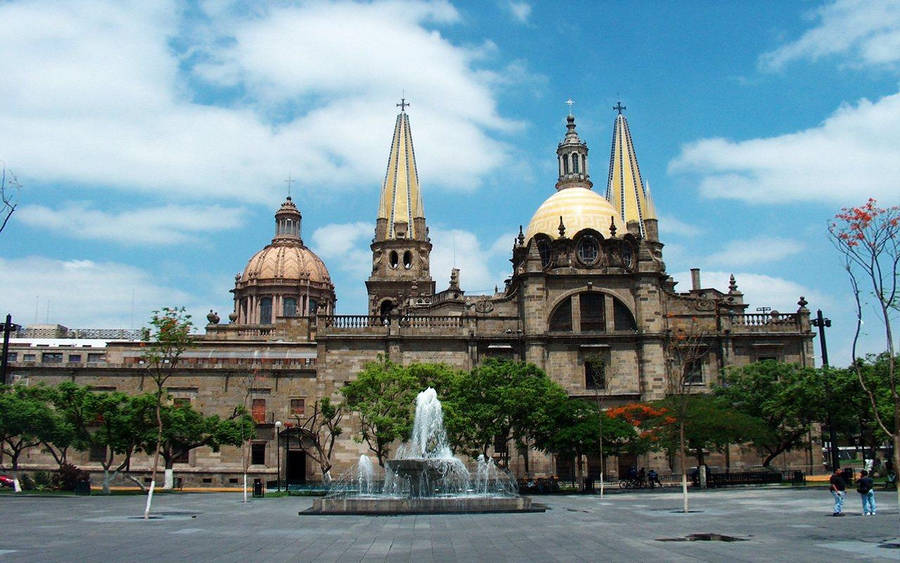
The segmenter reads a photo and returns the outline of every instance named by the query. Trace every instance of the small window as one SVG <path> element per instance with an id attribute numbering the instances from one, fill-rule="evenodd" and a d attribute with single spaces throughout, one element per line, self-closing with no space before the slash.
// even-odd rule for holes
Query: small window
<path id="1" fill-rule="evenodd" d="M 290 412 L 292 416 L 301 416 L 305 414 L 305 398 L 295 398 L 290 400 Z"/>
<path id="2" fill-rule="evenodd" d="M 63 354 L 60 352 L 48 352 L 42 354 L 42 363 L 63 363 Z"/>
<path id="3" fill-rule="evenodd" d="M 88 353 L 87 358 L 87 363 L 99 363 L 104 361 L 105 357 L 105 353 Z"/>
<path id="4" fill-rule="evenodd" d="M 599 256 L 599 246 L 597 241 L 594 237 L 586 236 L 580 240 L 577 250 L 578 257 L 581 262 L 586 265 L 592 265 L 596 263 Z"/>
<path id="5" fill-rule="evenodd" d="M 777 361 L 777 357 L 772 355 L 766 355 L 762 356 L 759 356 L 757 360 L 758 362 L 769 361 Z"/>
<path id="6" fill-rule="evenodd" d="M 632 268 L 634 259 L 634 254 L 631 244 L 626 243 L 621 246 L 621 253 L 623 265 L 627 268 Z"/>
<path id="7" fill-rule="evenodd" d="M 606 330 L 604 309 L 605 305 L 605 298 L 603 294 L 596 292 L 584 293 L 580 295 L 581 332 L 602 332 Z"/>
<path id="8" fill-rule="evenodd" d="M 564 154 L 562 157 L 563 161 L 564 174 L 569 174 L 569 160 L 568 155 Z"/>
<path id="9" fill-rule="evenodd" d="M 573 153 L 572 156 L 573 173 L 578 174 L 579 172 L 579 160 L 578 155 Z"/>
<path id="10" fill-rule="evenodd" d="M 545 268 L 549 266 L 550 262 L 551 254 L 550 243 L 548 239 L 542 237 L 542 238 L 537 239 L 537 247 L 540 255 L 542 266 Z"/>
<path id="11" fill-rule="evenodd" d="M 601 358 L 590 358 L 585 360 L 585 389 L 602 390 L 606 389 L 606 382 L 605 377 L 606 373 L 606 364 Z"/>
<path id="12" fill-rule="evenodd" d="M 684 377 L 684 383 L 690 385 L 699 385 L 703 384 L 702 363 L 703 365 L 702 358 L 693 359 L 685 368 Z"/>
<path id="13" fill-rule="evenodd" d="M 404 268 L 408 270 L 412 267 L 412 255 L 411 251 L 408 250 L 404 252 L 403 258 Z"/>
<path id="14" fill-rule="evenodd" d="M 251 447 L 251 464 L 256 465 L 265 465 L 265 457 L 266 443 L 254 443 Z"/>
<path id="15" fill-rule="evenodd" d="M 264 297 L 259 300 L 260 318 L 259 323 L 262 324 L 267 325 L 272 323 L 272 297 Z"/>
<path id="16" fill-rule="evenodd" d="M 32 353 L 26 353 L 24 354 L 23 355 L 23 361 L 35 361 L 36 359 L 36 355 Z"/>
<path id="17" fill-rule="evenodd" d="M 91 444 L 89 451 L 89 462 L 99 462 L 101 463 L 105 461 L 107 452 L 107 447 L 104 445 Z"/>
<path id="18" fill-rule="evenodd" d="M 238 478 L 229 478 L 229 483 L 232 484 L 237 484 L 238 482 Z"/>
<path id="19" fill-rule="evenodd" d="M 399 257 L 396 251 L 391 251 L 389 255 L 389 260 L 390 266 L 392 269 L 396 269 L 398 267 L 399 263 Z"/>
<path id="20" fill-rule="evenodd" d="M 202 483 L 207 484 L 212 483 L 212 478 L 202 478 Z M 238 481 L 235 478 L 234 482 Z"/>
<path id="21" fill-rule="evenodd" d="M 252 401 L 251 413 L 253 420 L 257 423 L 264 423 L 266 416 L 266 400 L 261 398 L 254 398 Z"/>
<path id="22" fill-rule="evenodd" d="M 316 300 L 310 298 L 309 303 L 309 315 L 313 316 L 317 315 L 318 308 L 318 304 Z"/>
<path id="23" fill-rule="evenodd" d="M 79 363 L 83 360 L 81 354 L 70 354 L 68 357 L 68 362 L 71 363 Z"/>
<path id="24" fill-rule="evenodd" d="M 555 308 L 551 316 L 549 324 L 549 331 L 563 331 L 568 332 L 572 331 L 572 313 L 571 298 L 568 298 Z"/>
<path id="25" fill-rule="evenodd" d="M 13 362 L 17 361 L 17 353 L 15 352 L 11 352 L 7 353 L 7 361 L 9 362 Z"/>
<path id="26" fill-rule="evenodd" d="M 297 302 L 296 298 L 285 298 L 283 301 L 283 317 L 292 317 L 296 316 Z"/>

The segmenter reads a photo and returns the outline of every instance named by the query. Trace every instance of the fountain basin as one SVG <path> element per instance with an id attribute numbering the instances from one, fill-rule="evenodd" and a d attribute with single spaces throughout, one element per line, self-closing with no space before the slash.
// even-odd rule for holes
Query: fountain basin
<path id="1" fill-rule="evenodd" d="M 298 513 L 304 515 L 326 514 L 363 515 L 392 514 L 432 514 L 545 512 L 544 505 L 533 504 L 530 497 L 490 497 L 472 496 L 403 498 L 376 498 L 350 497 L 316 498 L 311 509 Z"/>

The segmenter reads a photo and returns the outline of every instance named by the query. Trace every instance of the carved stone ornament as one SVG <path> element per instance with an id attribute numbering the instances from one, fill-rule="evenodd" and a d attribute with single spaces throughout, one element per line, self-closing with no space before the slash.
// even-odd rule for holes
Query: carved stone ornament
<path id="1" fill-rule="evenodd" d="M 475 310 L 477 313 L 486 314 L 492 312 L 494 308 L 493 304 L 489 300 L 481 300 L 477 302 L 475 306 Z"/>
<path id="2" fill-rule="evenodd" d="M 701 311 L 710 311 L 715 309 L 715 302 L 710 299 L 700 299 L 695 302 L 694 306 L 696 310 Z"/>

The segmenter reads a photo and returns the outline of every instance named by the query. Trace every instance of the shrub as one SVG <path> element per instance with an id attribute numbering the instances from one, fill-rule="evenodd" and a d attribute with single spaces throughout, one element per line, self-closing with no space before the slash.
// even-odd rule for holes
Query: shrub
<path id="1" fill-rule="evenodd" d="M 35 489 L 35 483 L 31 476 L 25 472 L 21 474 L 20 484 L 23 490 L 30 491 Z"/>
<path id="2" fill-rule="evenodd" d="M 64 463 L 60 467 L 55 477 L 56 477 L 55 488 L 65 491 L 74 491 L 76 484 L 80 478 L 80 474 L 83 473 L 78 467 L 72 464 Z"/>
<path id="3" fill-rule="evenodd" d="M 34 484 L 38 490 L 46 489 L 51 487 L 52 481 L 50 473 L 46 471 L 36 471 L 33 475 Z"/>

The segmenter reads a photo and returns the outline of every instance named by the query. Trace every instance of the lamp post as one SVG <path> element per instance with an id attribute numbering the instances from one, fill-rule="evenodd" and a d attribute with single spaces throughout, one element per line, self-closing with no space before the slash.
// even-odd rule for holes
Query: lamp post
<path id="1" fill-rule="evenodd" d="M 3 334 L 2 357 L 0 360 L 0 384 L 7 384 L 11 383 L 7 380 L 8 364 L 8 357 L 9 339 L 12 332 L 17 331 L 20 327 L 12 322 L 12 318 L 10 314 L 7 314 L 5 321 L 2 326 Z"/>
<path id="2" fill-rule="evenodd" d="M 281 492 L 281 485 L 280 481 L 281 469 L 280 454 L 281 450 L 280 443 L 280 434 L 282 423 L 280 420 L 275 422 L 276 436 L 277 467 L 276 468 L 277 473 L 276 476 L 277 488 L 278 492 Z"/>
<path id="3" fill-rule="evenodd" d="M 831 395 L 829 379 L 826 371 L 829 366 L 828 362 L 827 347 L 825 335 L 825 328 L 831 326 L 831 320 L 824 317 L 821 309 L 818 308 L 816 318 L 811 321 L 812 326 L 817 327 L 819 332 L 826 398 L 828 405 L 826 415 L 829 431 L 830 449 L 829 447 L 831 467 L 833 473 L 839 466 L 839 459 L 836 441 L 836 434 L 833 426 L 831 402 Z"/>

